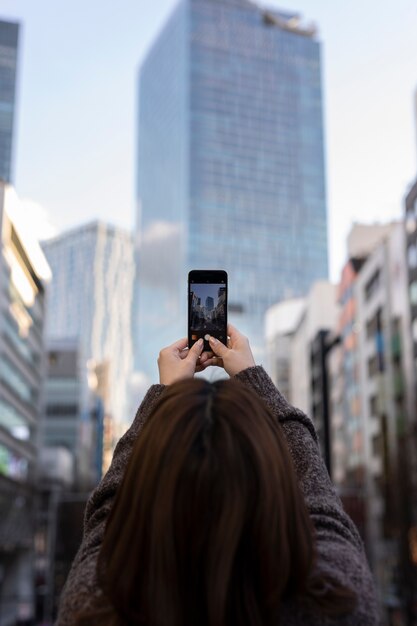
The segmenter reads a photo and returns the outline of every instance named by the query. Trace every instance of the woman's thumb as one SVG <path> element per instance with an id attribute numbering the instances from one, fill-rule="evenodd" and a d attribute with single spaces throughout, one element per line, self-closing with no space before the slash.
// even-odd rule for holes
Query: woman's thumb
<path id="1" fill-rule="evenodd" d="M 210 346 L 215 354 L 220 357 L 222 357 L 226 355 L 228 349 L 227 348 L 224 344 L 214 337 L 210 336 L 209 340 Z"/>
<path id="2" fill-rule="evenodd" d="M 187 354 L 187 359 L 190 359 L 196 363 L 202 351 L 204 343 L 202 339 L 200 339 L 196 342 L 195 342 L 189 351 L 188 356 Z"/>

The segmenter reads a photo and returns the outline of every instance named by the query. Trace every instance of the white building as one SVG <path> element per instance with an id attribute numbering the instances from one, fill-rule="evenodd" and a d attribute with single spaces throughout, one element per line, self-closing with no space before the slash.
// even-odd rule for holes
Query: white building
<path id="1" fill-rule="evenodd" d="M 132 366 L 131 313 L 134 266 L 133 245 L 131 235 L 123 230 L 97 221 L 74 229 L 42 244 L 52 270 L 53 278 L 48 301 L 47 339 L 75 338 L 80 342 L 80 346 L 91 366 L 104 365 L 108 368 L 108 393 L 105 409 L 112 417 L 119 437 L 133 418 L 127 413 L 128 399 L 128 384 Z M 85 386 L 85 397 L 90 392 Z"/>
<path id="2" fill-rule="evenodd" d="M 265 317 L 266 368 L 274 383 L 288 400 L 291 396 L 290 381 L 290 360 L 291 342 L 295 331 L 298 326 L 305 309 L 305 299 L 301 298 L 285 300 L 274 305 L 267 310 Z"/>
<path id="3" fill-rule="evenodd" d="M 311 343 L 319 330 L 332 330 L 335 326 L 338 315 L 337 294 L 337 287 L 326 281 L 319 281 L 314 283 L 306 299 L 304 312 L 295 331 L 291 345 L 290 387 L 291 391 L 290 402 L 310 415 L 312 403 L 310 384 L 311 379 L 310 362 L 310 355 Z"/>

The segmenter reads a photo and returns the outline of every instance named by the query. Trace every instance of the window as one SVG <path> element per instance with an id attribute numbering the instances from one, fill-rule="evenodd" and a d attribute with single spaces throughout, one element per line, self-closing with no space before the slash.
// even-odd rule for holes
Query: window
<path id="1" fill-rule="evenodd" d="M 366 285 L 365 290 L 365 294 L 366 300 L 369 300 L 376 291 L 378 289 L 380 282 L 380 272 L 378 269 L 372 276 Z"/>
<path id="2" fill-rule="evenodd" d="M 75 404 L 70 404 L 66 405 L 62 404 L 53 404 L 47 405 L 46 412 L 47 416 L 59 417 L 63 417 L 72 416 L 76 417 L 78 413 L 78 406 Z"/>
<path id="3" fill-rule="evenodd" d="M 29 403 L 33 400 L 33 392 L 30 386 L 9 362 L 9 361 L 3 358 L 3 362 L 0 362 L 0 377 L 17 395 L 21 399 Z"/>
<path id="4" fill-rule="evenodd" d="M 368 360 L 368 376 L 371 378 L 377 374 L 383 372 L 385 368 L 384 358 L 382 353 L 378 353 L 380 354 L 375 355 Z"/>
<path id="5" fill-rule="evenodd" d="M 30 429 L 25 418 L 12 406 L 7 402 L 0 399 L 0 426 L 8 430 L 16 439 L 25 440 L 29 440 L 30 436 Z"/>
<path id="6" fill-rule="evenodd" d="M 415 232 L 416 228 L 416 220 L 414 215 L 412 214 L 408 214 L 406 218 L 406 230 L 409 235 L 413 234 Z"/>
<path id="7" fill-rule="evenodd" d="M 377 396 L 374 395 L 370 397 L 369 406 L 371 416 L 375 417 L 378 413 L 378 409 Z"/>
<path id="8" fill-rule="evenodd" d="M 23 480 L 27 478 L 28 472 L 28 460 L 16 454 L 3 444 L 0 444 L 0 474 L 4 475 L 10 478 L 18 480 Z"/>
<path id="9" fill-rule="evenodd" d="M 410 285 L 409 289 L 410 299 L 411 305 L 417 305 L 417 281 L 413 281 Z"/>
<path id="10" fill-rule="evenodd" d="M 408 247 L 408 264 L 410 268 L 416 268 L 417 266 L 417 248 L 415 244 L 413 244 Z"/>

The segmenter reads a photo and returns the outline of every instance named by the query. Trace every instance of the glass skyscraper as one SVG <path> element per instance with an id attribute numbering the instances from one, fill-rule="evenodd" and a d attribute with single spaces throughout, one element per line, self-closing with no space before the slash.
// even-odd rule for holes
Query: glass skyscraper
<path id="1" fill-rule="evenodd" d="M 229 275 L 229 319 L 251 338 L 257 360 L 263 361 L 264 314 L 267 308 L 284 297 L 304 295 L 314 280 L 328 278 L 327 225 L 324 166 L 320 46 L 313 28 L 303 25 L 298 15 L 259 7 L 245 0 L 181 0 L 141 66 L 139 81 L 137 258 L 138 262 L 134 313 L 135 331 L 135 367 L 155 378 L 157 351 L 169 342 L 186 335 L 187 303 L 187 272 L 191 269 L 225 269 Z"/>
<path id="2" fill-rule="evenodd" d="M 19 24 L 12 22 L 8 22 L 0 20 L 0 179 L 6 182 L 10 182 L 12 178 L 12 155 L 16 89 L 16 80 L 18 48 Z"/>

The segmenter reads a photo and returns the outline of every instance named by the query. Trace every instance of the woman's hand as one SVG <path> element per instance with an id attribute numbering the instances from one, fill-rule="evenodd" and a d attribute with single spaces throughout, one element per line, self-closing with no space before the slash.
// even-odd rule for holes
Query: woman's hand
<path id="1" fill-rule="evenodd" d="M 187 378 L 192 378 L 196 372 L 202 371 L 205 367 L 205 362 L 212 356 L 211 353 L 202 353 L 204 343 L 202 339 L 198 341 L 189 349 L 187 348 L 188 340 L 184 338 L 161 350 L 158 359 L 158 365 L 161 384 L 168 385 Z"/>
<path id="2" fill-rule="evenodd" d="M 235 375 L 247 368 L 255 366 L 255 362 L 251 350 L 248 339 L 243 335 L 232 325 L 228 324 L 227 332 L 229 337 L 227 346 L 212 336 L 209 340 L 210 346 L 215 356 L 211 357 L 209 353 L 205 353 L 207 356 L 202 365 L 203 369 L 211 365 L 216 365 L 224 368 L 230 377 Z"/>

